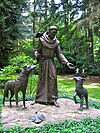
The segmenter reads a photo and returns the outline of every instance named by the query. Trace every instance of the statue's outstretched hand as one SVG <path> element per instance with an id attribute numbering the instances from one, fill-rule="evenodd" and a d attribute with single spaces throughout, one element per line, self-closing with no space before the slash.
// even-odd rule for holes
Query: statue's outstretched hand
<path id="1" fill-rule="evenodd" d="M 70 69 L 75 69 L 75 67 L 72 63 L 68 62 L 67 65 Z"/>

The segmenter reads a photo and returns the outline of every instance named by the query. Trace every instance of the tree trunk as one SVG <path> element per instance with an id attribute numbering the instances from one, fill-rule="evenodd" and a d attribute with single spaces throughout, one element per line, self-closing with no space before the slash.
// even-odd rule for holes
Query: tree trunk
<path id="1" fill-rule="evenodd" d="M 35 9 L 36 11 L 36 0 L 34 0 L 33 5 L 34 5 L 33 8 L 34 8 L 33 12 L 32 16 L 33 14 L 33 33 L 35 33 L 35 26 L 36 14 Z M 35 43 L 35 38 L 33 36 L 33 46 Z"/>
<path id="2" fill-rule="evenodd" d="M 91 64 L 94 60 L 93 47 L 93 31 L 92 27 L 93 23 L 92 25 L 92 19 L 89 19 L 88 28 L 88 37 L 89 51 L 89 61 Z M 92 10 L 92 2 L 89 0 L 89 6 L 88 13 L 91 14 Z"/>
<path id="3" fill-rule="evenodd" d="M 47 17 L 47 0 L 45 0 L 45 14 L 44 18 L 46 21 Z M 45 27 L 45 32 L 47 29 L 47 27 Z"/>
<path id="4" fill-rule="evenodd" d="M 93 47 L 93 35 L 92 24 L 92 20 L 89 21 L 88 30 L 88 37 L 89 51 L 90 57 L 89 60 L 91 64 L 94 60 Z"/>

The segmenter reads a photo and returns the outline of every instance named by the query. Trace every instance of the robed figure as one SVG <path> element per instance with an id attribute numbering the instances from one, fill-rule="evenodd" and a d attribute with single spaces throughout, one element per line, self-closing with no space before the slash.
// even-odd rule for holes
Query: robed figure
<path id="1" fill-rule="evenodd" d="M 56 65 L 54 61 L 54 57 L 56 56 L 61 63 L 67 65 L 69 67 L 73 66 L 73 64 L 69 62 L 61 52 L 61 48 L 60 47 L 59 42 L 56 37 L 57 29 L 57 27 L 56 26 L 52 26 L 48 29 L 50 30 L 46 32 L 39 38 L 39 44 L 36 51 L 35 50 L 35 55 L 38 61 L 39 65 L 38 82 L 35 101 L 37 103 L 50 104 L 54 104 L 55 106 L 59 106 L 57 102 L 58 95 L 57 82 L 57 78 Z"/>

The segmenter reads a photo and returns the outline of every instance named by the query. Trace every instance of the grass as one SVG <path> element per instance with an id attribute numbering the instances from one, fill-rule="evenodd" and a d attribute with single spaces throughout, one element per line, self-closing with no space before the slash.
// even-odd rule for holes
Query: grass
<path id="1" fill-rule="evenodd" d="M 91 84 L 89 86 L 87 85 L 84 86 L 87 88 L 89 95 L 89 97 L 94 98 L 100 100 L 100 86 Z"/>
<path id="2" fill-rule="evenodd" d="M 69 79 L 64 77 L 59 76 L 58 79 L 58 86 L 59 94 L 72 94 L 73 96 L 75 89 L 75 81 L 70 79 L 69 77 Z M 89 97 L 94 98 L 100 100 L 100 82 L 96 83 L 95 82 L 91 83 L 90 81 L 88 82 L 89 81 L 84 81 L 83 85 L 88 91 Z"/>

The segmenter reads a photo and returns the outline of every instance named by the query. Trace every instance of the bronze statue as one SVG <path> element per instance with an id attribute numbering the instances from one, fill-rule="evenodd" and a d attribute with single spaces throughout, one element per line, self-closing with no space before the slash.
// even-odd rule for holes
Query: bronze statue
<path id="1" fill-rule="evenodd" d="M 86 108 L 88 108 L 88 90 L 87 92 L 86 88 L 83 87 L 83 82 L 85 79 L 81 77 L 77 76 L 79 77 L 74 77 L 74 79 L 76 83 L 76 89 L 74 95 L 74 100 L 77 105 L 76 96 L 78 95 L 80 99 L 80 110 L 83 111 L 83 101 L 85 97 L 86 103 Z"/>
<path id="2" fill-rule="evenodd" d="M 18 106 L 18 93 L 20 90 L 23 94 L 23 102 L 24 108 L 26 108 L 25 103 L 25 99 L 26 91 L 28 80 L 29 75 L 31 72 L 31 71 L 35 69 L 36 65 L 32 65 L 34 66 L 25 66 L 17 78 L 18 79 L 12 80 L 8 80 L 5 85 L 4 92 L 3 104 L 4 106 L 5 98 L 6 96 L 8 99 L 8 95 L 9 89 L 11 93 L 10 100 L 10 106 L 12 106 L 11 101 L 11 100 L 15 93 L 16 103 L 17 108 Z"/>
<path id="3" fill-rule="evenodd" d="M 35 56 L 39 63 L 39 74 L 37 90 L 36 95 L 35 101 L 36 103 L 51 104 L 56 106 L 59 107 L 58 103 L 57 102 L 58 95 L 57 84 L 57 77 L 56 66 L 54 60 L 55 55 L 61 63 L 66 65 L 70 68 L 73 67 L 74 69 L 74 65 L 68 61 L 65 57 L 61 52 L 61 51 L 60 47 L 59 42 L 56 37 L 57 31 L 58 30 L 56 26 L 51 26 L 48 31 L 47 31 L 44 33 L 38 34 L 39 38 L 40 41 L 38 46 L 35 52 Z"/>
<path id="4" fill-rule="evenodd" d="M 41 123 L 41 122 L 46 120 L 45 116 L 41 113 L 35 112 L 35 114 L 30 117 L 30 121 L 31 119 L 33 123 L 34 122 L 37 124 Z"/>

